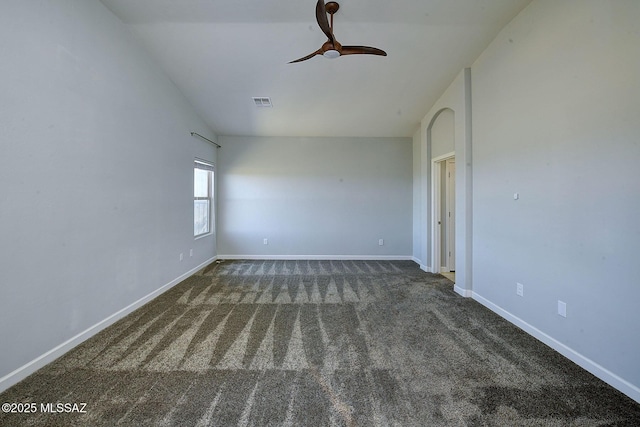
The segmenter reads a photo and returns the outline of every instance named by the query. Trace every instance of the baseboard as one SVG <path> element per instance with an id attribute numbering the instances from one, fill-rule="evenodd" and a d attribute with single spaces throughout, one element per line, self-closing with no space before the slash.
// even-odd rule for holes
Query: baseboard
<path id="1" fill-rule="evenodd" d="M 459 287 L 457 284 L 454 284 L 454 291 L 460 295 L 466 298 L 473 297 L 473 291 Z"/>
<path id="2" fill-rule="evenodd" d="M 419 265 L 420 269 L 428 273 L 431 273 L 431 271 L 430 267 L 422 263 L 422 261 L 415 257 L 412 257 L 412 260 Z"/>
<path id="3" fill-rule="evenodd" d="M 626 395 L 640 404 L 640 387 L 632 384 L 593 361 L 521 319 L 474 292 L 472 292 L 472 298 L 481 304 L 520 328 L 532 336 L 558 352 L 581 367 Z"/>
<path id="4" fill-rule="evenodd" d="M 412 260 L 412 256 L 377 255 L 218 255 L 217 259 L 230 260 L 240 260 L 244 259 L 249 260 L 365 260 Z"/>
<path id="5" fill-rule="evenodd" d="M 159 295 L 182 281 L 208 265 L 218 258 L 214 257 L 196 267 L 181 275 L 175 279 L 118 311 L 64 342 L 1 378 L 0 379 L 0 392 L 4 391 L 38 370 L 61 356 L 78 345 L 148 302 Z"/>

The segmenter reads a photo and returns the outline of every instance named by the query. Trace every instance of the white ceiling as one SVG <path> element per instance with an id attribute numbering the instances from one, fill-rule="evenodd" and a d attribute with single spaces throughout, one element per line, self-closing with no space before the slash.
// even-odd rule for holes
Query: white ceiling
<path id="1" fill-rule="evenodd" d="M 327 39 L 316 23 L 314 0 L 100 0 L 129 27 L 194 106 L 201 116 L 218 135 L 296 136 L 412 136 L 423 116 L 462 69 L 471 65 L 497 34 L 531 0 L 342 0 L 334 19 L 335 37 L 341 44 L 373 46 L 385 50 L 389 56 L 353 55 L 331 60 L 318 56 L 302 63 L 286 64 L 318 49 Z M 253 96 L 272 98 L 273 108 L 257 108 L 252 101 Z"/>

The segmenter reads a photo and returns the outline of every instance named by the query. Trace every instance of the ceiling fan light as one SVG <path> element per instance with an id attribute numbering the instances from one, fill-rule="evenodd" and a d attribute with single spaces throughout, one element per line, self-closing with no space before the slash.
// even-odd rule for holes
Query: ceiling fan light
<path id="1" fill-rule="evenodd" d="M 340 52 L 339 51 L 334 49 L 329 49 L 331 50 L 326 50 L 323 54 L 324 57 L 330 59 L 334 59 L 340 56 Z"/>

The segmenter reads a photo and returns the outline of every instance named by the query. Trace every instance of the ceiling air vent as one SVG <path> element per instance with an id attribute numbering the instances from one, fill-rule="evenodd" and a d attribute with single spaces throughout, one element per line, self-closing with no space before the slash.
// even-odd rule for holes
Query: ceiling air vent
<path id="1" fill-rule="evenodd" d="M 266 97 L 253 97 L 252 99 L 257 107 L 272 107 L 272 104 L 270 98 Z"/>

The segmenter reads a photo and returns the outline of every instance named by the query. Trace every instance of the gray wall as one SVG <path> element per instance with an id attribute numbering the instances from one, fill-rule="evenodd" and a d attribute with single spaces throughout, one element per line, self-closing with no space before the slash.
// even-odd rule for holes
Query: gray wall
<path id="1" fill-rule="evenodd" d="M 423 252 L 421 238 L 423 232 L 422 228 L 427 226 L 427 215 L 423 211 L 421 207 L 422 201 L 425 196 L 422 184 L 423 179 L 422 174 L 421 161 L 422 157 L 421 128 L 418 127 L 412 138 L 413 174 L 413 207 L 412 248 L 413 260 L 422 266 L 426 264 L 423 260 L 426 256 Z"/>
<path id="2" fill-rule="evenodd" d="M 0 224 L 0 390 L 95 331 L 94 327 L 120 310 L 177 279 L 215 256 L 214 236 L 193 241 L 193 158 L 198 157 L 215 161 L 215 147 L 189 136 L 189 130 L 211 136 L 210 132 L 166 76 L 162 74 L 120 22 L 99 1 L 63 0 L 55 1 L 3 1 L 0 26 Z M 186 258 L 179 262 L 181 251 Z"/>
<path id="3" fill-rule="evenodd" d="M 219 152 L 220 165 L 219 169 L 218 252 L 221 257 L 251 256 L 256 257 L 411 257 L 412 243 L 412 144 L 411 138 L 335 138 L 221 137 L 222 148 Z M 384 239 L 384 246 L 378 246 L 378 239 Z M 268 238 L 268 245 L 263 244 L 263 238 Z"/>
<path id="4" fill-rule="evenodd" d="M 640 262 L 640 196 L 637 188 L 640 181 L 640 81 L 640 1 L 567 0 L 563 1 L 534 1 L 502 31 L 472 67 L 473 141 L 473 292 L 478 299 L 529 330 L 638 400 L 640 396 Z M 567 302 L 567 318 L 557 315 L 557 300 Z M 524 283 L 524 297 L 516 296 L 516 282 Z M 514 201 L 516 191 L 521 198 Z"/>

